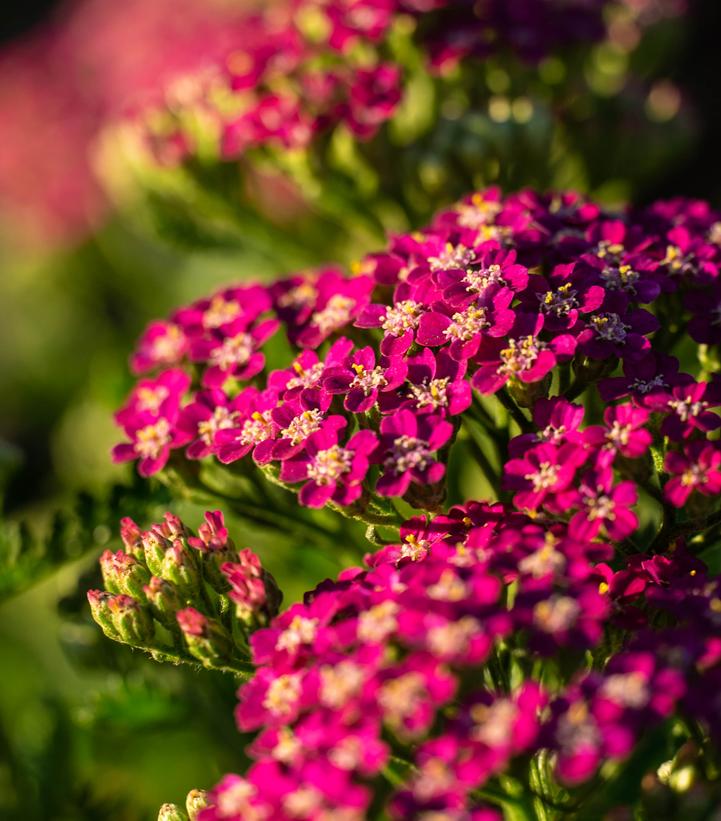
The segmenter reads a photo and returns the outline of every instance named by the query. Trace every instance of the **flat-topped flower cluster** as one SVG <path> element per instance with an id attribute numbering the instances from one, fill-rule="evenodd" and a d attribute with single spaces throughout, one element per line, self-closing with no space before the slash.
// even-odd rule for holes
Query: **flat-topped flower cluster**
<path id="1" fill-rule="evenodd" d="M 653 731 L 663 737 L 670 769 L 682 740 L 700 739 L 699 756 L 719 743 L 717 687 L 721 678 L 721 581 L 698 556 L 713 558 L 721 529 L 721 380 L 717 369 L 721 321 L 721 218 L 703 202 L 675 200 L 614 214 L 572 193 L 543 196 L 527 191 L 505 197 L 493 190 L 475 194 L 439 214 L 428 229 L 392 238 L 386 251 L 364 257 L 349 276 L 332 267 L 270 283 L 228 287 L 148 326 L 131 361 L 140 379 L 117 418 L 130 440 L 116 449 L 116 458 L 136 460 L 145 476 L 171 465 L 182 481 L 199 459 L 214 472 L 266 478 L 296 492 L 305 507 L 330 507 L 373 526 L 367 533 L 382 549 L 366 557 L 365 568 L 348 568 L 247 638 L 256 672 L 241 689 L 236 718 L 242 731 L 257 731 L 246 776 L 229 775 L 208 794 L 201 821 L 228 819 L 497 818 L 496 809 L 520 794 L 570 812 L 613 800 L 602 788 Z M 482 472 L 499 501 L 444 504 L 457 489 L 446 475 L 457 451 Z M 419 512 L 389 536 L 402 520 L 400 498 Z M 184 635 L 194 634 L 196 616 L 179 619 Z"/>
<path id="2" fill-rule="evenodd" d="M 254 762 L 245 776 L 229 775 L 209 794 L 211 806 L 200 814 L 202 821 L 229 819 L 363 819 L 385 811 L 392 818 L 488 819 L 502 817 L 484 806 L 484 786 L 500 773 L 520 772 L 542 748 L 552 764 L 546 776 L 570 788 L 591 780 L 601 765 L 624 760 L 643 736 L 674 715 L 697 721 L 719 743 L 718 685 L 721 674 L 721 584 L 678 542 L 666 555 L 619 556 L 610 544 L 574 537 L 566 525 L 528 518 L 496 504 L 471 503 L 434 518 L 414 518 L 401 528 L 402 541 L 367 557 L 365 569 L 348 569 L 334 582 L 325 582 L 250 639 L 258 672 L 240 691 L 236 716 L 240 729 L 260 731 L 249 750 Z M 586 669 L 584 655 L 593 659 L 593 670 Z M 396 767 L 397 780 L 383 778 Z"/>
<path id="3" fill-rule="evenodd" d="M 721 489 L 721 449 L 715 432 L 720 426 L 721 382 L 717 373 L 698 379 L 682 370 L 672 351 L 687 325 L 692 340 L 713 350 L 721 335 L 721 220 L 703 202 L 663 201 L 637 212 L 613 215 L 573 194 L 539 196 L 529 191 L 503 198 L 494 189 L 469 197 L 443 213 L 424 231 L 393 237 L 388 251 L 363 258 L 349 278 L 335 267 L 274 282 L 226 288 L 148 326 L 131 361 L 136 373 L 161 372 L 140 379 L 117 418 L 129 441 L 115 448 L 116 460 L 136 460 L 143 476 L 162 470 L 174 450 L 191 459 L 214 458 L 227 465 L 250 458 L 276 481 L 298 490 L 301 504 L 320 508 L 328 502 L 362 512 L 379 497 L 403 497 L 415 507 L 433 509 L 442 499 L 446 457 L 466 425 L 476 422 L 493 432 L 494 396 L 509 410 L 520 434 L 501 455 L 501 481 L 519 509 L 568 516 L 575 538 L 628 538 L 637 527 L 634 506 L 640 489 L 679 508 L 690 501 L 698 513 Z M 286 368 L 268 369 L 264 353 L 270 341 L 290 346 Z M 572 400 L 593 394 L 609 404 L 603 415 Z"/>

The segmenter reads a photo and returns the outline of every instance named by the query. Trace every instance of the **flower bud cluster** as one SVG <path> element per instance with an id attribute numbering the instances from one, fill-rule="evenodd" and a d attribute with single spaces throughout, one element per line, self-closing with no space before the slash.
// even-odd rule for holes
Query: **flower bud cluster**
<path id="1" fill-rule="evenodd" d="M 278 611 L 281 595 L 273 578 L 261 565 L 257 556 L 247 549 L 237 550 L 225 527 L 223 513 L 207 512 L 196 536 L 173 514 L 167 513 L 163 522 L 143 531 L 129 518 L 121 521 L 121 536 L 124 547 L 116 552 L 105 551 L 99 559 L 105 590 L 90 590 L 88 595 L 92 616 L 109 638 L 148 650 L 156 657 L 170 660 L 198 662 L 208 667 L 239 669 L 248 656 L 248 637 L 252 631 L 267 624 Z"/>

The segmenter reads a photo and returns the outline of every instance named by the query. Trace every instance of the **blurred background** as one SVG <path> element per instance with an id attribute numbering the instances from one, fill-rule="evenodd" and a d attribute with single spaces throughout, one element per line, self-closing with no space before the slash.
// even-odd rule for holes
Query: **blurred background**
<path id="1" fill-rule="evenodd" d="M 168 503 L 161 486 L 134 483 L 127 469 L 112 465 L 108 454 L 117 437 L 111 417 L 131 385 L 126 358 L 146 323 L 226 282 L 263 277 L 338 258 L 345 263 L 380 245 L 383 228 L 417 227 L 440 202 L 483 184 L 579 188 L 611 205 L 669 196 L 703 197 L 721 206 L 721 73 L 718 53 L 721 5 L 715 0 L 674 4 L 672 0 L 627 0 L 638 26 L 621 17 L 606 40 L 565 61 L 553 54 L 538 65 L 508 68 L 491 61 L 479 74 L 468 122 L 446 105 L 436 125 L 418 126 L 427 103 L 423 94 L 403 112 L 418 138 L 411 143 L 390 127 L 374 150 L 399 150 L 417 172 L 408 200 L 418 206 L 398 216 L 385 199 L 388 191 L 344 189 L 359 206 L 355 217 L 340 214 L 335 199 L 318 215 L 326 189 L 312 197 L 277 178 L 245 177 L 257 183 L 253 204 L 271 227 L 252 219 L 241 237 L 233 223 L 197 220 L 197 202 L 157 202 L 157 188 L 141 179 L 137 191 L 126 192 L 126 166 L 100 138 L 107 125 L 155 94 L 164 79 L 199 68 L 251 3 L 192 0 L 81 0 L 74 4 L 30 0 L 4 9 L 0 19 L 0 490 L 4 516 L 0 544 L 0 819 L 151 819 L 162 801 L 179 800 L 190 787 L 211 785 L 223 771 L 243 766 L 243 741 L 232 727 L 233 684 L 221 677 L 155 665 L 102 638 L 88 620 L 84 604 L 100 545 L 111 543 L 120 513 L 135 515 L 147 526 Z M 263 534 L 243 533 L 237 541 L 256 545 L 292 599 L 303 590 L 303 572 L 317 579 L 336 570 L 330 558 L 305 568 L 306 557 Z M 466 146 L 460 157 L 450 155 L 461 126 Z M 369 156 L 344 174 L 359 181 Z M 199 510 L 174 509 L 197 525 Z M 332 233 L 334 218 L 354 229 Z"/>

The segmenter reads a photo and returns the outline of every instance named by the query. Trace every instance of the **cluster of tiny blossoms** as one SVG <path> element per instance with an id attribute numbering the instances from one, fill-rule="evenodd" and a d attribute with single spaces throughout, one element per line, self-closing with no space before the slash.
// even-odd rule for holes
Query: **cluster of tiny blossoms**
<path id="1" fill-rule="evenodd" d="M 717 436 L 721 382 L 716 373 L 699 380 L 684 372 L 671 352 L 685 331 L 707 351 L 707 365 L 721 334 L 721 221 L 703 202 L 661 202 L 638 212 L 611 214 L 573 194 L 540 196 L 528 191 L 504 198 L 491 190 L 471 196 L 443 213 L 425 231 L 394 237 L 387 251 L 364 258 L 350 277 L 332 268 L 263 285 L 229 287 L 147 327 L 131 362 L 136 373 L 161 372 L 140 379 L 117 418 L 129 441 L 115 448 L 115 460 L 136 460 L 143 476 L 162 470 L 173 451 L 184 449 L 188 459 L 214 458 L 226 464 L 250 458 L 276 481 L 298 490 L 302 505 L 318 508 L 329 502 L 363 511 L 378 496 L 403 497 L 416 508 L 437 509 L 442 500 L 446 457 L 464 424 L 478 421 L 493 433 L 489 401 L 505 404 L 521 434 L 503 456 L 502 485 L 520 509 L 568 517 L 575 538 L 594 538 L 599 532 L 619 541 L 634 534 L 639 490 L 700 515 L 721 491 L 721 449 Z M 263 345 L 279 331 L 297 355 L 280 370 L 267 369 Z M 608 403 L 603 416 L 572 401 L 582 395 Z"/>
<path id="2" fill-rule="evenodd" d="M 271 144 L 293 147 L 304 146 L 316 134 L 342 122 L 360 138 L 370 138 L 393 113 L 403 96 L 403 66 L 389 44 L 391 33 L 403 19 L 416 28 L 416 41 L 436 69 L 469 57 L 485 57 L 500 50 L 510 50 L 525 59 L 536 60 L 565 45 L 597 41 L 604 35 L 603 10 L 612 0 L 496 0 L 479 4 L 461 0 L 294 0 L 274 5 L 249 18 L 237 38 L 237 46 L 209 67 L 192 84 L 185 82 L 180 91 L 172 89 L 169 112 L 192 104 L 218 121 L 224 157 L 234 158 L 255 146 Z M 160 131 L 150 132 L 151 144 L 166 159 L 176 158 L 192 148 L 190 136 L 181 127 L 175 132 L 164 122 Z"/>
<path id="3" fill-rule="evenodd" d="M 698 722 L 718 742 L 719 716 L 721 585 L 679 542 L 668 554 L 620 559 L 608 543 L 575 538 L 564 524 L 532 519 L 496 504 L 470 503 L 431 520 L 420 516 L 405 523 L 400 541 L 366 558 L 366 568 L 345 570 L 335 582 L 325 582 L 251 638 L 256 676 L 241 688 L 236 716 L 240 729 L 260 731 L 249 750 L 253 762 L 245 777 L 229 774 L 209 795 L 210 806 L 200 814 L 202 821 L 237 819 L 361 819 L 386 813 L 393 818 L 494 819 L 502 816 L 484 805 L 484 787 L 500 773 L 521 772 L 541 748 L 551 753 L 549 777 L 570 789 L 591 779 L 602 763 L 622 762 L 644 733 L 678 714 Z M 633 627 L 635 636 L 621 649 L 611 653 L 603 637 Z M 590 653 L 605 664 L 588 673 L 582 659 Z"/>

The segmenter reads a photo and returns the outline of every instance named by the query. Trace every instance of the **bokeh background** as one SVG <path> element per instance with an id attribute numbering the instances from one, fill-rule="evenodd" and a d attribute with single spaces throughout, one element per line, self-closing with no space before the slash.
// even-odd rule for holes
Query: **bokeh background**
<path id="1" fill-rule="evenodd" d="M 152 819 L 161 801 L 179 800 L 190 787 L 213 783 L 223 771 L 243 766 L 243 742 L 232 727 L 233 685 L 221 676 L 158 666 L 102 638 L 88 621 L 82 592 L 90 586 L 99 545 L 108 543 L 123 503 L 122 491 L 107 495 L 115 482 L 130 488 L 132 508 L 147 523 L 164 508 L 163 490 L 152 485 L 138 497 L 128 470 L 110 464 L 109 451 L 116 438 L 111 417 L 131 383 L 126 364 L 133 341 L 148 321 L 227 282 L 242 278 L 262 278 L 341 255 L 348 261 L 380 240 L 359 230 L 341 249 L 332 245 L 327 229 L 283 223 L 284 247 L 194 234 L 191 224 L 139 223 L 129 209 L 113 207 L 96 178 L 94 135 L 130 86 L 142 92 L 173 59 L 155 60 L 167 37 L 169 3 L 164 0 L 88 1 L 91 11 L 73 11 L 50 0 L 35 0 L 4 9 L 0 19 L 0 494 L 4 520 L 0 538 L 0 819 Z M 551 61 L 517 78 L 488 70 L 488 99 L 474 112 L 489 152 L 500 158 L 527 156 L 529 161 L 490 164 L 481 175 L 469 173 L 465 189 L 483 183 L 561 185 L 586 191 L 611 204 L 627 199 L 639 204 L 660 196 L 701 196 L 721 206 L 721 66 L 718 47 L 721 7 L 717 0 L 696 0 L 682 16 L 652 26 L 640 44 L 623 39 L 596 47 L 583 59 L 584 91 L 571 99 L 568 129 L 574 132 L 573 151 L 560 158 L 544 153 L 543 126 L 518 103 L 517 85 L 530 81 L 539 100 L 552 93 L 564 64 Z M 319 578 L 335 569 L 330 557 L 312 560 L 265 534 L 243 533 L 241 538 L 257 547 L 292 597 L 301 594 L 304 575 Z M 52 550 L 31 549 L 21 565 L 14 554 L 25 537 L 17 524 L 26 521 L 32 533 L 47 533 L 54 511 L 72 508 L 79 491 L 94 494 L 101 502 L 86 501 L 84 529 L 68 512 L 55 532 Z M 197 0 L 175 16 L 188 22 L 210 15 L 208 4 Z M 57 26 L 75 27 L 60 47 L 53 44 Z M 199 510 L 175 509 L 197 524 Z M 189 57 L 181 25 L 178 55 Z M 282 189 L 274 205 L 271 186 L 270 211 L 287 200 Z"/>

